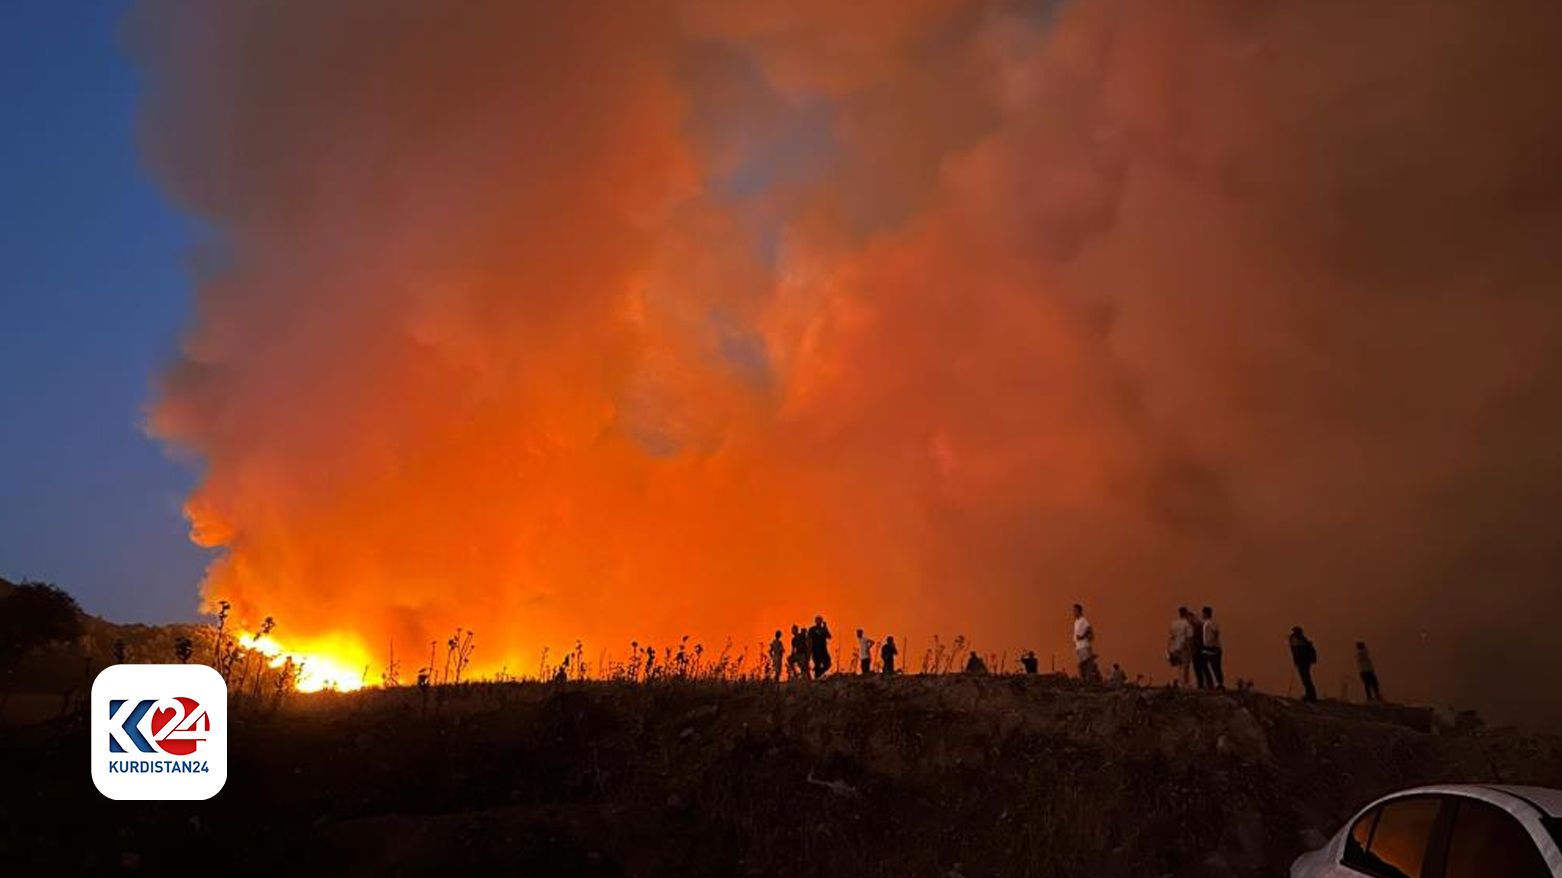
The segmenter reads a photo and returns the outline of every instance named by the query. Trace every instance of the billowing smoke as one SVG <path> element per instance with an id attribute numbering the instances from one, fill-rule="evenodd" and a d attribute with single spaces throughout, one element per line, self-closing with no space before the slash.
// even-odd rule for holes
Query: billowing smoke
<path id="1" fill-rule="evenodd" d="M 1068 604 L 1086 602 L 1106 661 L 1165 679 L 1164 631 L 1178 604 L 1214 604 L 1225 623 L 1228 672 L 1285 689 L 1288 627 L 1301 623 L 1319 642 L 1325 692 L 1337 695 L 1355 639 L 1371 641 L 1389 697 L 1468 704 L 1531 721 L 1562 721 L 1560 700 L 1536 688 L 1553 667 L 1562 596 L 1562 10 L 1553 0 L 1317 0 L 1308 3 L 952 0 L 470 3 L 140 0 L 127 27 L 147 82 L 142 133 L 149 162 L 169 195 L 213 229 L 196 259 L 199 313 L 151 415 L 154 431 L 205 467 L 188 508 L 195 540 L 221 549 L 203 588 L 246 621 L 275 615 L 279 633 L 378 667 L 391 639 L 410 657 L 460 625 L 478 631 L 478 669 L 532 672 L 541 648 L 608 650 L 691 635 L 713 653 L 728 635 L 753 652 L 773 628 L 824 613 L 840 632 L 897 633 L 914 668 L 935 632 L 1011 658 L 1026 646 L 1068 662 Z"/>

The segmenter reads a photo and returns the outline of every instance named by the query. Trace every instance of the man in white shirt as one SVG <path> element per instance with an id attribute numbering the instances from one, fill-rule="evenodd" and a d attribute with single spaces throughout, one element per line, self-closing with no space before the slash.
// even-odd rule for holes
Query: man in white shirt
<path id="1" fill-rule="evenodd" d="M 1076 654 L 1080 679 L 1095 682 L 1100 682 L 1100 673 L 1096 663 L 1093 628 L 1085 617 L 1082 605 L 1077 603 L 1073 607 L 1074 620 L 1073 631 L 1073 644 Z"/>
<path id="2" fill-rule="evenodd" d="M 1180 678 L 1180 685 L 1185 688 L 1190 687 L 1192 683 L 1192 656 L 1194 632 L 1189 610 L 1184 606 L 1178 608 L 1178 618 L 1171 623 L 1168 640 L 1168 659 L 1178 679 L 1172 680 L 1175 685 Z"/>
<path id="3" fill-rule="evenodd" d="M 1215 689 L 1224 689 L 1222 661 L 1223 652 L 1221 637 L 1221 629 L 1213 617 L 1213 609 L 1205 605 L 1202 609 L 1202 648 L 1209 676 Z"/>
<path id="4" fill-rule="evenodd" d="M 871 639 L 865 637 L 863 629 L 856 629 L 856 636 L 858 644 L 858 659 L 862 675 L 871 674 L 872 656 L 872 648 L 875 642 Z"/>

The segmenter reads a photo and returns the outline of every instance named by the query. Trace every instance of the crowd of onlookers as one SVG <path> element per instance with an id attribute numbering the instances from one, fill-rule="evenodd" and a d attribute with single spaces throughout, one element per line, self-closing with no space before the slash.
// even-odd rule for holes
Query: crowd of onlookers
<path id="1" fill-rule="evenodd" d="M 1182 605 L 1169 628 L 1166 650 L 1168 662 L 1172 669 L 1171 686 L 1225 689 L 1222 633 L 1213 608 L 1205 605 L 1197 615 Z M 1082 604 L 1074 604 L 1073 642 L 1080 679 L 1099 681 L 1103 678 L 1097 666 L 1094 629 L 1086 617 Z M 1302 684 L 1304 701 L 1316 701 L 1318 697 L 1311 670 L 1318 660 L 1317 649 L 1299 625 L 1291 629 L 1288 642 L 1293 664 Z M 1355 658 L 1367 701 L 1382 701 L 1374 665 L 1366 643 L 1359 641 L 1355 645 Z M 1116 664 L 1107 682 L 1122 682 L 1124 675 Z"/>
<path id="2" fill-rule="evenodd" d="M 1206 605 L 1196 614 L 1182 605 L 1169 628 L 1166 649 L 1172 675 L 1169 685 L 1186 688 L 1225 689 L 1222 632 L 1213 608 Z M 778 628 L 769 646 L 769 678 L 816 679 L 827 675 L 833 665 L 830 649 L 832 635 L 822 616 L 816 616 L 812 627 L 791 626 L 790 644 Z M 1123 686 L 1128 676 L 1116 662 L 1105 676 L 1099 668 L 1094 627 L 1086 617 L 1083 604 L 1073 604 L 1072 642 L 1080 680 Z M 881 674 L 896 674 L 899 650 L 892 635 L 879 644 L 856 629 L 856 661 L 862 675 L 874 673 L 875 645 Z M 1304 701 L 1318 700 L 1311 670 L 1318 660 L 1317 649 L 1298 625 L 1291 630 L 1288 640 L 1292 661 L 1302 685 Z M 1382 701 L 1374 665 L 1365 642 L 1355 643 L 1355 656 L 1365 695 L 1368 701 Z M 971 650 L 963 669 L 967 673 L 988 673 L 987 661 Z M 1033 650 L 1021 653 L 1020 664 L 1026 674 L 1038 674 L 1039 662 Z M 1239 679 L 1240 689 L 1251 685 Z"/>
<path id="3" fill-rule="evenodd" d="M 783 631 L 778 629 L 769 645 L 770 675 L 772 679 L 781 680 L 784 667 L 788 679 L 806 679 L 823 677 L 833 666 L 829 645 L 832 635 L 822 616 L 816 616 L 814 624 L 806 629 L 792 624 L 790 645 L 783 641 Z M 872 673 L 875 641 L 866 637 L 863 629 L 856 629 L 857 661 L 862 674 Z M 892 636 L 888 636 L 878 650 L 881 672 L 887 674 L 896 674 L 899 650 Z"/>

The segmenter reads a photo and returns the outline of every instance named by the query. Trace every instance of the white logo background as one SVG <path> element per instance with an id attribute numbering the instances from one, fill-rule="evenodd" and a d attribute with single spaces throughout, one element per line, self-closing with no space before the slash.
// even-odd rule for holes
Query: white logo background
<path id="1" fill-rule="evenodd" d="M 143 665 L 121 664 L 105 668 L 94 681 L 90 702 L 91 720 L 91 772 L 96 787 L 106 797 L 118 800 L 204 800 L 212 797 L 224 786 L 227 775 L 227 685 L 217 670 L 205 665 Z M 155 708 L 172 708 L 176 715 L 160 731 L 162 740 L 200 739 L 193 754 L 186 756 L 141 752 L 126 737 L 120 722 L 140 700 L 157 700 Z M 202 763 L 206 771 L 164 771 L 157 773 L 111 771 L 110 762 Z M 148 710 L 135 727 L 151 742 L 150 723 L 154 710 Z M 184 697 L 198 702 L 200 708 L 189 715 L 175 697 Z M 118 721 L 110 717 L 110 701 L 124 700 Z M 110 739 L 119 740 L 126 753 L 110 752 Z M 200 716 L 202 710 L 211 725 L 208 733 Z"/>

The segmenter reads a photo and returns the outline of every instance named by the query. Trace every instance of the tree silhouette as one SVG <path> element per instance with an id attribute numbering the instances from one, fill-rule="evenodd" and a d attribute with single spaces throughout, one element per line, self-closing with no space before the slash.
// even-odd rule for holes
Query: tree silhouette
<path id="1" fill-rule="evenodd" d="M 34 648 L 56 642 L 76 640 L 82 633 L 80 610 L 75 600 L 62 590 L 48 583 L 23 582 L 0 599 L 0 667 L 8 670 L 26 653 Z"/>

